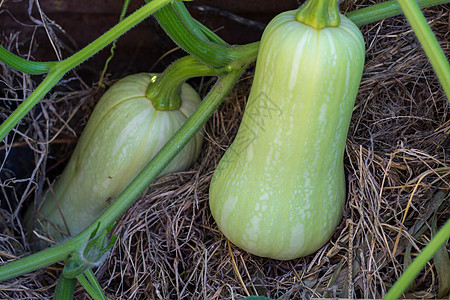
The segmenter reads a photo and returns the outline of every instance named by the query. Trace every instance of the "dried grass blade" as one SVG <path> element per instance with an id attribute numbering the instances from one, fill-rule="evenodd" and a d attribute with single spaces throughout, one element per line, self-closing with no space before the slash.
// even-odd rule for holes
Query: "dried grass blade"
<path id="1" fill-rule="evenodd" d="M 233 254 L 231 247 L 231 243 L 227 240 L 229 252 L 232 259 L 234 270 L 235 268 L 236 275 L 237 275 L 240 282 L 247 296 L 250 296 L 250 294 L 247 289 L 244 283 L 237 266 L 234 255 Z"/>

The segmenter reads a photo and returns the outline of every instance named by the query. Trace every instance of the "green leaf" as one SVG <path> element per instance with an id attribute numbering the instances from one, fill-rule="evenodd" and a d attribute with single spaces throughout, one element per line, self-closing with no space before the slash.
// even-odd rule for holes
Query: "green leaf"
<path id="1" fill-rule="evenodd" d="M 109 233 L 113 226 L 110 226 L 101 232 L 102 233 L 97 234 L 98 229 L 100 226 L 100 222 L 98 222 L 97 227 L 91 234 L 90 238 L 83 252 L 83 256 L 86 261 L 95 265 L 99 263 L 107 252 L 113 247 L 115 242 L 117 238 L 117 235 L 114 235 L 108 243 L 108 237 Z"/>
<path id="2" fill-rule="evenodd" d="M 101 232 L 97 234 L 98 230 L 100 227 L 100 222 L 98 222 L 96 228 L 92 232 L 88 240 L 86 245 L 82 251 L 71 254 L 67 261 L 63 271 L 63 275 L 67 278 L 73 278 L 77 277 L 81 275 L 88 270 L 95 266 L 98 266 L 103 259 L 106 253 L 113 247 L 117 237 L 117 235 L 113 236 L 108 243 L 108 234 L 112 227 L 110 226 Z"/>

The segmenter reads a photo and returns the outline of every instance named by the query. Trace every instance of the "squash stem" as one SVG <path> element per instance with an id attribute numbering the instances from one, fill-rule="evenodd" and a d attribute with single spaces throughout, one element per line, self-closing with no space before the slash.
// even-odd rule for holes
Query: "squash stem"
<path id="1" fill-rule="evenodd" d="M 337 5 L 337 0 L 308 0 L 299 10 L 296 16 L 296 20 L 304 24 L 319 30 L 326 27 L 335 27 L 339 26 L 340 22 L 340 16 L 339 11 Z"/>
<path id="2" fill-rule="evenodd" d="M 185 56 L 171 64 L 164 72 L 161 76 L 155 76 L 154 82 L 149 85 L 146 91 L 146 96 L 152 103 L 156 110 L 176 110 L 182 105 L 181 94 L 181 86 L 186 80 L 193 77 L 210 76 L 217 76 L 225 71 L 222 69 L 217 69 L 210 67 L 191 56 Z"/>

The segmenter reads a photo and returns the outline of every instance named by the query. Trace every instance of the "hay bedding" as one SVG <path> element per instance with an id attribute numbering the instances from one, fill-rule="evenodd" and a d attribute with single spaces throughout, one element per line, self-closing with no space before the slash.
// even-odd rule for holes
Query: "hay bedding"
<path id="1" fill-rule="evenodd" d="M 314 255 L 291 261 L 278 261 L 255 257 L 229 244 L 217 228 L 208 209 L 208 186 L 215 167 L 236 134 L 252 80 L 252 69 L 246 73 L 206 126 L 204 149 L 197 163 L 187 172 L 170 175 L 158 180 L 120 220 L 114 230 L 119 236 L 116 246 L 96 274 L 109 299 L 236 299 L 249 294 L 288 299 L 320 297 L 381 298 L 403 271 L 406 265 L 430 239 L 430 228 L 434 217 L 441 226 L 449 217 L 450 172 L 449 168 L 450 126 L 448 103 L 426 58 L 404 18 L 386 20 L 362 27 L 367 47 L 366 65 L 352 120 L 346 149 L 345 164 L 348 183 L 348 198 L 343 219 L 332 239 Z M 81 79 L 73 74 L 40 103 L 2 147 L 8 154 L 2 165 L 0 231 L 0 259 L 6 261 L 25 255 L 28 250 L 19 218 L 20 208 L 28 203 L 45 183 L 48 176 L 55 176 L 69 156 L 76 140 L 75 133 L 80 133 L 97 98 L 96 88 L 87 88 Z M 51 299 L 59 264 L 0 283 L 0 298 Z M 33 80 L 2 65 L 1 78 L 3 83 L 2 120 L 16 107 L 16 102 L 35 87 Z M 411 298 L 436 297 L 438 292 L 438 275 L 434 264 L 431 260 L 415 281 L 407 295 Z M 449 57 L 449 5 L 426 10 L 426 15 L 445 52 Z M 34 163 L 26 166 L 28 173 L 20 177 L 7 170 L 16 162 L 7 157 L 15 151 L 24 151 Z M 18 36 L 9 36 L 5 45 L 13 49 Z M 79 286 L 76 292 L 77 299 L 89 298 Z M 204 92 L 209 88 L 207 83 L 201 87 Z"/>

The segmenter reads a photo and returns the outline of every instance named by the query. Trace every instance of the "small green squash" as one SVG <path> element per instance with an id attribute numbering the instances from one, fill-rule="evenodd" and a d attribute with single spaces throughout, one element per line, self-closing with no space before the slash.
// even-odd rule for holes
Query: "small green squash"
<path id="1" fill-rule="evenodd" d="M 341 218 L 346 195 L 343 161 L 344 149 L 353 107 L 362 75 L 365 51 L 363 38 L 357 26 L 341 14 L 339 27 L 326 27 L 319 30 L 295 20 L 297 11 L 288 11 L 276 16 L 268 25 L 263 34 L 257 60 L 254 80 L 240 128 L 235 139 L 222 158 L 212 178 L 209 194 L 209 203 L 212 214 L 220 229 L 231 242 L 253 254 L 264 257 L 284 260 L 297 258 L 317 251 L 332 235 Z"/>
<path id="2" fill-rule="evenodd" d="M 147 87 L 155 81 L 156 74 L 143 73 L 128 76 L 122 79 L 109 88 L 101 98 L 95 108 L 63 173 L 46 193 L 36 215 L 43 227 L 42 231 L 59 241 L 68 235 L 75 235 L 91 224 L 117 195 L 121 193 L 125 188 L 197 108 L 201 100 L 196 91 L 186 83 L 181 86 L 182 105 L 179 109 L 168 111 L 156 110 L 151 102 L 145 95 Z M 198 133 L 163 171 L 160 176 L 170 173 L 187 169 L 198 156 L 203 138 L 202 133 Z M 31 224 L 32 207 L 28 214 L 28 223 Z"/>

